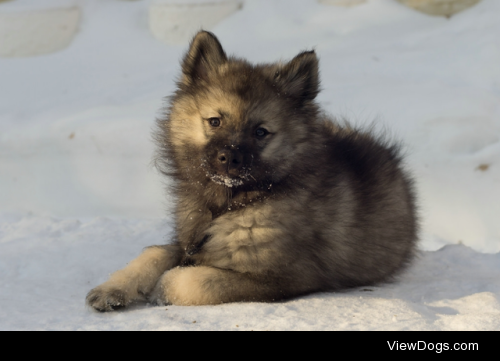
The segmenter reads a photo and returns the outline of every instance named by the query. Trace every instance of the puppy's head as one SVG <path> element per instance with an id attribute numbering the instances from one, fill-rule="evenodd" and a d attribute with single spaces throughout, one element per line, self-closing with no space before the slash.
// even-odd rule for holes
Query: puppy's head
<path id="1" fill-rule="evenodd" d="M 182 64 L 182 76 L 178 84 L 178 90 L 172 99 L 169 118 L 164 125 L 173 157 L 177 160 L 176 166 L 180 172 L 202 172 L 203 176 L 220 185 L 231 187 L 248 186 L 278 182 L 291 172 L 296 162 L 303 154 L 317 110 L 314 100 L 318 92 L 318 61 L 314 52 L 303 52 L 289 62 L 254 66 L 243 60 L 228 57 L 216 37 L 208 32 L 200 32 L 194 38 Z"/>

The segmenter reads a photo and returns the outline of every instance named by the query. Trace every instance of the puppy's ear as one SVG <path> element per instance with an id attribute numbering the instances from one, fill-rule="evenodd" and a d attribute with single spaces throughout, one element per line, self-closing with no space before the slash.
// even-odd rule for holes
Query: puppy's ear
<path id="1" fill-rule="evenodd" d="M 298 55 L 292 60 L 286 64 L 276 73 L 275 78 L 276 82 L 280 84 L 283 90 L 288 94 L 303 101 L 309 101 L 314 99 L 319 92 L 319 64 L 318 59 L 314 51 L 310 51 L 306 52 L 303 52 Z"/>
<path id="2" fill-rule="evenodd" d="M 227 57 L 220 43 L 213 33 L 204 31 L 200 31 L 193 39 L 190 45 L 190 49 L 184 58 L 182 65 L 183 76 L 181 81 L 186 85 L 191 85 L 200 80 L 207 80 L 209 73 L 216 69 L 227 61 Z"/>

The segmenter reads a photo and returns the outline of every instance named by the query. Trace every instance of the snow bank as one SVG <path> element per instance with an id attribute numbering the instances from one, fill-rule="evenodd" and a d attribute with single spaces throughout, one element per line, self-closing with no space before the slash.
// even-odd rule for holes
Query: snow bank
<path id="1" fill-rule="evenodd" d="M 196 32 L 201 29 L 211 30 L 220 22 L 243 7 L 243 0 L 190 0 L 186 1 L 172 0 L 153 0 L 149 10 L 150 20 L 149 18 L 151 33 L 158 39 L 168 44 L 183 44 L 189 41 Z"/>
<path id="2" fill-rule="evenodd" d="M 445 244 L 460 242 L 482 252 L 500 252 L 500 194 L 497 190 L 500 177 L 500 140 L 498 94 L 500 52 L 494 45 L 500 26 L 496 15 L 500 10 L 500 1 L 485 0 L 450 19 L 424 16 L 391 0 L 369 1 L 364 5 L 348 8 L 321 5 L 315 1 L 253 1 L 214 28 L 227 51 L 257 63 L 290 58 L 300 51 L 315 47 L 320 59 L 323 91 L 318 98 L 325 110 L 336 116 L 344 116 L 359 124 L 369 123 L 377 117 L 380 128 L 385 126 L 406 145 L 408 167 L 417 180 L 423 226 L 423 248 L 434 251 Z M 169 198 L 164 195 L 161 180 L 150 165 L 154 150 L 150 135 L 164 97 L 172 92 L 182 56 L 187 46 L 164 45 L 150 36 L 147 19 L 148 3 L 143 1 L 88 1 L 84 3 L 85 20 L 76 43 L 64 51 L 42 57 L 0 60 L 0 99 L 0 211 L 16 211 L 75 217 L 92 216 L 159 217 L 169 205 Z"/>
<path id="3" fill-rule="evenodd" d="M 5 134 L 0 144 L 0 157 L 2 161 L 0 172 L 0 200 L 18 210 L 39 213 L 51 212 L 68 216 L 77 215 L 92 215 L 99 208 L 103 215 L 117 215 L 128 216 L 140 213 L 143 217 L 154 216 L 164 213 L 168 207 L 159 174 L 156 173 L 152 164 L 154 149 L 151 135 L 157 110 L 161 105 L 161 100 L 136 102 L 118 107 L 109 106 L 90 109 L 81 113 L 55 120 L 48 124 L 34 124 L 29 128 Z M 27 193 L 25 197 L 13 196 L 12 191 L 21 188 Z"/>
<path id="4" fill-rule="evenodd" d="M 445 16 L 451 16 L 468 8 L 476 4 L 482 0 L 396 0 L 403 4 L 430 15 Z"/>
<path id="5" fill-rule="evenodd" d="M 18 0 L 0 4 L 0 56 L 7 57 L 22 57 L 39 55 L 58 51 L 68 46 L 78 30 L 81 14 L 76 1 L 66 0 L 40 0 L 36 2 L 29 0 Z"/>
<path id="6" fill-rule="evenodd" d="M 367 0 L 318 0 L 319 3 L 327 5 L 342 6 L 354 6 L 362 4 L 367 2 Z"/>

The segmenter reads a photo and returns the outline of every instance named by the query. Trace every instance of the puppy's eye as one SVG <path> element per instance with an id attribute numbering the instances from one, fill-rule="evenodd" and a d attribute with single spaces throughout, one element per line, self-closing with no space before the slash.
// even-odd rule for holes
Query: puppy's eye
<path id="1" fill-rule="evenodd" d="M 269 134 L 268 130 L 264 128 L 259 128 L 255 131 L 255 135 L 259 138 L 262 138 Z"/>
<path id="2" fill-rule="evenodd" d="M 221 121 L 220 118 L 209 118 L 209 122 L 212 127 L 219 127 L 221 125 Z"/>

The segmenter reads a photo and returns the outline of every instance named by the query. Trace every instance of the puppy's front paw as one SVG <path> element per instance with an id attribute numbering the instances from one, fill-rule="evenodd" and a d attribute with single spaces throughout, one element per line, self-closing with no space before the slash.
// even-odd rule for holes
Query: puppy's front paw
<path id="1" fill-rule="evenodd" d="M 89 306 L 100 312 L 106 312 L 113 311 L 119 308 L 127 306 L 130 302 L 126 292 L 122 290 L 114 288 L 105 287 L 101 285 L 91 290 L 86 297 L 86 301 Z"/>
<path id="2" fill-rule="evenodd" d="M 165 289 L 162 283 L 158 282 L 153 291 L 149 294 L 147 298 L 149 302 L 153 305 L 162 306 L 170 304 L 167 301 Z"/>

